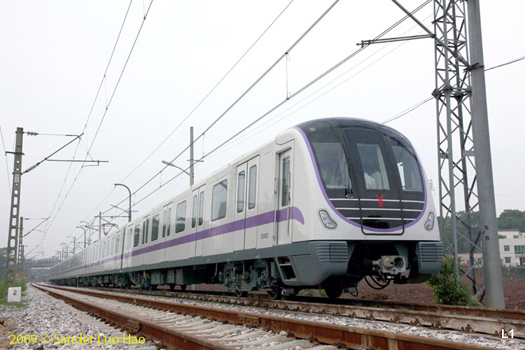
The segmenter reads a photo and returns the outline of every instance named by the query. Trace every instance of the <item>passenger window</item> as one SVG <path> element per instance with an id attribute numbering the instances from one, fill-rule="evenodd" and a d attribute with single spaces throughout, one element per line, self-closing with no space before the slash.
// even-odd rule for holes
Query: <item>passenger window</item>
<path id="1" fill-rule="evenodd" d="M 192 227 L 193 229 L 196 225 L 197 216 L 198 206 L 197 195 L 194 195 L 193 198 L 192 215 Z"/>
<path id="2" fill-rule="evenodd" d="M 116 239 L 116 242 L 114 254 L 117 254 L 120 248 L 119 249 L 120 245 L 120 232 Z M 124 234 L 124 229 L 123 232 L 122 234 Z"/>
<path id="3" fill-rule="evenodd" d="M 252 209 L 255 208 L 256 202 L 256 198 L 257 176 L 257 167 L 258 166 L 254 165 L 250 167 L 249 174 L 248 205 L 248 209 Z"/>
<path id="4" fill-rule="evenodd" d="M 238 182 L 237 197 L 237 213 L 240 213 L 244 211 L 245 181 L 245 171 L 241 171 L 238 175 L 237 184 Z"/>
<path id="5" fill-rule="evenodd" d="M 151 240 L 154 241 L 158 239 L 159 223 L 159 216 L 158 214 L 154 216 L 152 220 L 152 233 Z"/>
<path id="6" fill-rule="evenodd" d="M 183 201 L 177 205 L 176 214 L 176 222 L 175 233 L 177 233 L 181 232 L 185 230 L 186 207 L 186 201 Z"/>
<path id="7" fill-rule="evenodd" d="M 226 210 L 227 188 L 227 180 L 223 180 L 223 181 L 215 185 L 212 190 L 212 197 L 211 220 L 214 221 L 226 217 Z"/>
<path id="8" fill-rule="evenodd" d="M 148 243 L 148 234 L 149 224 L 149 220 L 145 220 L 143 223 L 143 227 L 142 230 L 143 234 L 142 239 L 142 244 L 144 244 Z"/>
<path id="9" fill-rule="evenodd" d="M 163 226 L 163 232 L 162 237 L 168 236 L 170 235 L 171 221 L 171 207 L 167 208 L 166 207 L 164 211 Z"/>
<path id="10" fill-rule="evenodd" d="M 140 229 L 140 225 L 136 225 L 135 227 L 134 238 L 134 247 L 137 247 L 139 245 Z"/>
<path id="11" fill-rule="evenodd" d="M 200 192 L 199 197 L 199 220 L 198 224 L 200 227 L 203 223 L 204 204 L 204 192 Z"/>

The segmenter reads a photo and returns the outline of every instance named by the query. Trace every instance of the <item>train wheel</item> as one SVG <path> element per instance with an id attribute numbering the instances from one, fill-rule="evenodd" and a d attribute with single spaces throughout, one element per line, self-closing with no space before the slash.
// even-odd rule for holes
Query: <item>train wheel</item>
<path id="1" fill-rule="evenodd" d="M 238 297 L 245 297 L 247 296 L 247 292 L 245 291 L 243 291 L 235 289 L 234 292 L 234 294 Z"/>
<path id="2" fill-rule="evenodd" d="M 270 297 L 273 300 L 277 300 L 281 299 L 282 295 L 282 292 L 280 286 L 276 286 L 271 288 L 273 289 L 269 291 L 267 291 L 267 293 Z"/>
<path id="3" fill-rule="evenodd" d="M 336 299 L 342 295 L 343 291 L 343 285 L 341 280 L 334 278 L 323 284 L 323 287 L 327 295 L 330 299 Z"/>

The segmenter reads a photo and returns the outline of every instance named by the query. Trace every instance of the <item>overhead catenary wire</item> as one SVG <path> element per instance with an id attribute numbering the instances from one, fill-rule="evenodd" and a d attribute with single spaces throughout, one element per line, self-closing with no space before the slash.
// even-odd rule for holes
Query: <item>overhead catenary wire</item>
<path id="1" fill-rule="evenodd" d="M 142 31 L 145 22 L 151 9 L 154 0 L 151 1 L 143 18 L 131 48 L 113 91 L 104 111 L 104 113 L 99 124 L 96 132 L 86 153 L 85 161 L 89 156 L 90 152 L 96 140 L 112 101 L 118 89 L 121 80 L 125 72 L 130 59 Z M 49 230 L 63 206 L 75 185 L 78 178 L 82 172 L 82 167 L 74 178 L 72 183 L 64 197 L 62 202 L 56 211 L 55 215 L 50 215 L 52 218 L 46 230 Z M 131 1 L 126 12 L 125 18 L 119 32 L 116 44 L 115 43 L 107 68 L 110 65 L 123 28 L 127 18 L 132 1 Z M 93 105 L 85 125 L 84 130 L 86 129 L 93 109 Z M 101 85 L 105 80 L 105 78 L 108 68 L 106 69 Z M 97 100 L 100 92 L 100 86 L 96 96 Z M 53 211 L 60 197 L 58 197 L 52 212 Z M 95 99 L 94 104 L 97 103 Z"/>
<path id="2" fill-rule="evenodd" d="M 219 80 L 212 88 L 198 103 L 191 111 L 168 135 L 154 150 L 147 155 L 141 163 L 136 167 L 123 179 L 119 182 L 123 182 L 127 179 L 141 167 L 155 152 L 159 150 L 161 146 L 165 144 L 173 135 L 194 113 L 209 97 L 222 83 L 239 64 L 248 54 L 253 48 L 263 37 L 277 21 L 289 7 L 294 0 L 291 0 L 270 24 L 266 28 L 250 46 L 233 65 Z"/>
<path id="3" fill-rule="evenodd" d="M 425 99 L 412 106 L 400 113 L 390 118 L 383 122 L 383 124 L 385 124 L 391 122 L 400 118 L 412 112 L 426 103 L 434 99 L 434 97 L 432 96 Z M 485 72 L 495 69 L 503 67 L 520 61 L 525 59 L 525 56 L 524 56 L 496 66 L 489 68 L 485 69 Z"/>
<path id="4" fill-rule="evenodd" d="M 381 52 L 384 48 L 379 50 L 363 61 L 345 71 L 345 72 L 313 92 L 285 110 L 262 123 L 244 136 L 244 140 L 239 141 L 236 143 L 232 143 L 227 149 L 234 147 L 248 139 L 250 134 L 257 133 L 258 129 L 263 129 L 270 128 L 278 122 L 296 113 L 300 110 L 319 99 L 364 71 L 389 55 L 394 51 L 398 49 L 407 42 L 404 42 L 367 65 L 361 69 L 337 84 L 296 109 L 292 111 L 291 110 L 310 98 L 351 71 L 355 69 L 375 55 Z M 274 120 L 278 117 L 288 113 L 285 117 Z M 222 151 L 214 154 L 216 155 L 221 153 Z M 388 44 L 386 47 L 392 44 Z"/>
<path id="5" fill-rule="evenodd" d="M 353 52 L 337 63 L 302 87 L 282 101 L 263 114 L 261 116 L 232 136 L 201 158 L 202 159 L 212 154 L 216 151 L 221 148 L 257 123 L 264 118 L 279 108 L 287 102 L 303 92 L 335 70 L 370 46 L 371 45 L 364 45 L 360 48 Z M 410 17 L 407 15 L 374 38 L 372 42 L 384 36 Z M 410 14 L 413 14 L 421 9 L 431 1 L 427 0 Z"/>
<path id="6" fill-rule="evenodd" d="M 351 53 L 342 60 L 312 80 L 301 88 L 296 92 L 283 100 L 263 114 L 258 118 L 231 137 L 201 157 L 200 161 L 209 156 L 224 146 L 261 120 L 307 89 L 333 71 L 368 47 L 370 45 L 366 45 Z M 409 16 L 405 16 L 387 29 L 377 36 L 374 40 L 381 38 L 409 18 Z M 411 12 L 413 14 L 420 10 L 431 2 L 428 0 Z M 157 191 L 162 187 L 158 187 L 134 204 L 137 204 Z M 191 146 L 188 146 L 175 157 L 170 163 L 172 163 L 182 155 Z M 183 173 L 179 173 L 174 177 L 168 180 L 167 184 Z M 204 136 L 211 126 L 206 129 L 207 130 L 200 135 Z M 153 177 L 147 183 L 151 182 L 160 172 Z M 281 59 L 286 56 L 284 54 Z M 140 189 L 144 187 L 145 183 Z M 138 190 L 133 193 L 136 194 Z M 163 170 L 167 167 L 166 165 Z M 186 171 L 189 167 L 185 169 Z"/>
<path id="7" fill-rule="evenodd" d="M 234 64 L 213 87 L 200 101 L 184 119 L 180 122 L 178 124 L 158 146 L 151 152 L 126 176 L 118 182 L 124 182 L 144 164 L 177 130 L 182 126 L 184 122 L 190 118 L 193 114 L 208 98 L 221 84 L 238 65 L 269 30 L 277 21 L 289 7 L 292 4 L 293 0 L 291 0 L 276 17 L 241 56 Z M 107 200 L 113 191 L 113 188 L 104 198 L 96 208 L 89 215 L 90 218 Z M 143 185 L 146 185 L 162 173 L 162 171 L 167 168 L 165 167 L 157 173 L 147 182 Z M 127 199 L 124 199 L 116 205 L 118 205 L 124 202 Z M 134 195 L 139 190 L 143 188 L 142 187 L 131 194 Z"/>
<path id="8" fill-rule="evenodd" d="M 114 55 L 120 39 L 123 29 L 128 18 L 128 16 L 133 0 L 130 1 L 116 39 L 102 78 L 92 104 L 82 131 L 82 135 L 85 133 L 95 106 L 100 94 L 101 89 L 105 82 L 107 73 L 111 64 Z M 71 171 L 73 164 L 70 164 L 58 195 L 52 208 L 50 216 L 54 213 L 60 200 L 63 191 L 66 186 L 67 180 Z M 80 143 L 80 141 L 75 150 L 73 155 L 73 159 L 76 159 L 76 156 Z M 52 225 L 56 216 L 60 211 L 61 205 L 56 214 L 50 222 L 50 226 Z M 75 180 L 73 184 L 70 188 L 68 192 L 69 193 L 73 187 L 80 172 L 75 178 Z M 68 196 L 66 195 L 62 203 L 62 206 Z M 85 154 L 89 154 L 89 150 L 87 150 Z"/>
<path id="9" fill-rule="evenodd" d="M 525 60 L 525 56 L 518 58 L 513 60 L 496 66 L 486 69 L 485 68 L 485 72 L 495 69 L 500 68 L 504 66 L 519 62 L 519 61 L 524 60 Z"/>
<path id="10" fill-rule="evenodd" d="M 315 20 L 313 24 L 309 26 L 307 30 L 296 39 L 294 43 L 261 75 L 221 114 L 197 137 L 194 140 L 193 144 L 202 138 L 208 132 L 228 113 L 256 86 L 281 62 L 283 58 L 295 48 L 319 23 L 335 6 L 340 0 L 336 0 Z M 169 165 L 165 165 L 162 169 L 151 177 L 134 192 L 131 194 L 134 195 L 150 183 L 166 169 Z M 192 146 L 188 145 L 168 163 L 172 163 L 176 160 Z M 126 200 L 124 199 L 116 205 L 119 205 Z"/>

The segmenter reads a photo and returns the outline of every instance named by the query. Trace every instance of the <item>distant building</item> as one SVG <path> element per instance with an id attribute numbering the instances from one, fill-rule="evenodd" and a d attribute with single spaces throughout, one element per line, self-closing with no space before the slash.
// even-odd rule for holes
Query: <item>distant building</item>
<path id="1" fill-rule="evenodd" d="M 525 266 L 525 233 L 520 233 L 518 229 L 502 229 L 498 231 L 499 238 L 500 258 L 503 267 L 508 267 Z M 464 267 L 469 267 L 469 253 L 462 253 L 458 255 L 460 259 L 460 265 Z M 474 262 L 476 267 L 480 267 L 483 266 L 482 252 L 476 252 L 474 255 Z"/>
<path id="2" fill-rule="evenodd" d="M 525 233 L 520 233 L 518 229 L 512 229 L 510 230 L 499 230 L 498 233 L 499 235 L 500 257 L 502 261 L 502 265 L 507 267 L 514 266 L 525 266 Z"/>

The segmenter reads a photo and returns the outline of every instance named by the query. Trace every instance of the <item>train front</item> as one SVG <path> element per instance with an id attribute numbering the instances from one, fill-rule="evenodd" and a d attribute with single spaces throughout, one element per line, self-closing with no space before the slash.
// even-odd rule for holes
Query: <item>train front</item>
<path id="1" fill-rule="evenodd" d="M 440 270 L 443 247 L 440 239 L 436 213 L 424 173 L 410 142 L 398 132 L 383 125 L 358 119 L 334 118 L 306 122 L 297 127 L 305 137 L 310 157 L 315 170 L 315 179 L 320 189 L 317 203 L 323 204 L 315 208 L 322 229 L 315 232 L 317 238 L 347 241 L 349 262 L 345 275 L 333 276 L 324 281 L 323 285 L 329 296 L 336 297 L 344 290 L 356 291 L 357 283 L 364 278 L 371 287 L 378 289 L 383 288 L 390 283 L 424 282 Z"/>

